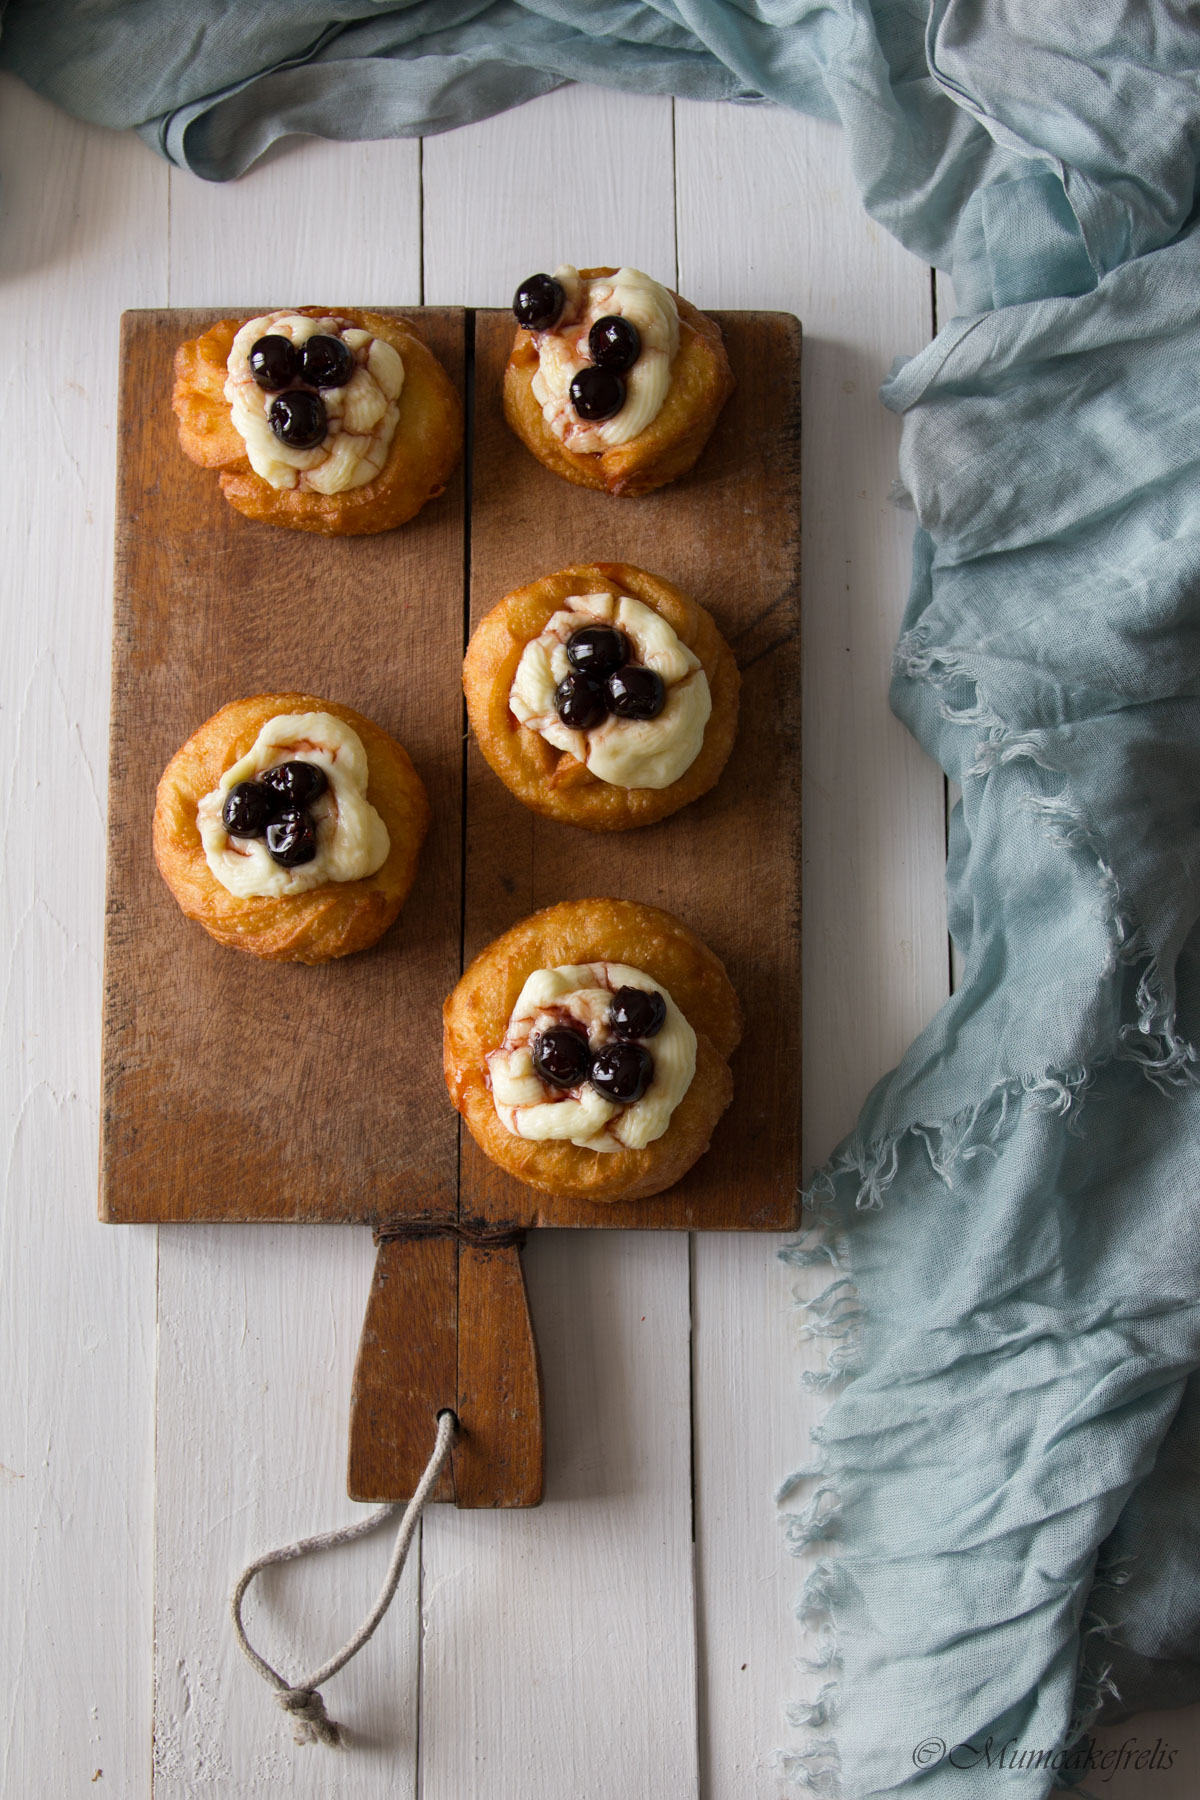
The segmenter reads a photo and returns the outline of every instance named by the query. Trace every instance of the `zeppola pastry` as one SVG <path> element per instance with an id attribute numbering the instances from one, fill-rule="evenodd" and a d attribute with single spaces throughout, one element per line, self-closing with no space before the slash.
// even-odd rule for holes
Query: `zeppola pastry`
<path id="1" fill-rule="evenodd" d="M 705 793 L 716 783 L 730 753 L 737 728 L 739 677 L 732 653 L 706 610 L 669 583 L 629 564 L 603 563 L 572 566 L 514 591 L 484 617 L 471 639 L 463 667 L 468 715 L 485 758 L 506 786 L 534 811 L 594 830 L 618 830 L 655 822 Z"/>
<path id="2" fill-rule="evenodd" d="M 300 693 L 265 694 L 231 703 L 203 724 L 173 757 L 159 783 L 152 831 L 157 866 L 186 916 L 198 921 L 218 942 L 270 960 L 319 963 L 367 948 L 393 923 L 410 889 L 430 815 L 424 788 L 405 750 L 380 728 L 348 707 Z"/>
<path id="3" fill-rule="evenodd" d="M 510 427 L 540 462 L 569 481 L 624 497 L 649 493 L 687 472 L 698 459 L 735 384 L 718 326 L 683 299 L 637 269 L 579 269 L 566 265 L 554 273 L 530 276 L 515 292 L 513 310 L 519 327 L 504 376 L 504 412 Z"/>
<path id="4" fill-rule="evenodd" d="M 476 1141 L 493 1161 L 530 1186 L 564 1198 L 609 1202 L 644 1198 L 675 1184 L 707 1148 L 714 1128 L 733 1094 L 728 1060 L 742 1036 L 740 1007 L 722 964 L 679 919 L 656 908 L 611 898 L 559 903 L 518 923 L 473 960 L 445 1005 L 444 1064 L 449 1093 Z"/>
<path id="5" fill-rule="evenodd" d="M 228 502 L 249 518 L 328 535 L 371 534 L 401 525 L 442 490 L 460 456 L 463 432 L 462 405 L 445 371 L 409 323 L 372 312 L 300 308 L 276 311 L 245 321 L 223 320 L 176 351 L 173 401 L 182 449 L 194 463 L 220 470 L 220 485 Z"/>

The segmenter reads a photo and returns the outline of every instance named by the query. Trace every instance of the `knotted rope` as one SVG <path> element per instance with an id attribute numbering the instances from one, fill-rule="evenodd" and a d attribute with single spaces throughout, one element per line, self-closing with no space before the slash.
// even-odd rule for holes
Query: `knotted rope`
<path id="1" fill-rule="evenodd" d="M 458 1423 L 454 1412 L 445 1408 L 437 1414 L 437 1431 L 432 1455 L 410 1501 L 383 1506 L 364 1519 L 341 1529 L 303 1539 L 260 1556 L 243 1571 L 231 1596 L 231 1610 L 236 1638 L 243 1652 L 262 1677 L 275 1687 L 278 1704 L 295 1720 L 294 1739 L 297 1744 L 320 1742 L 335 1748 L 343 1742 L 341 1726 L 329 1718 L 319 1687 L 348 1663 L 372 1636 L 394 1597 L 420 1516 L 448 1457 Z M 247 1588 L 258 1573 L 269 1566 L 297 1559 L 320 1550 L 346 1544 L 372 1532 L 402 1508 L 403 1513 L 383 1586 L 370 1613 L 352 1637 L 308 1679 L 290 1685 L 250 1644 L 242 1620 L 242 1604 Z"/>
<path id="2" fill-rule="evenodd" d="M 480 1249 L 492 1249 L 524 1246 L 526 1235 L 524 1228 L 453 1221 L 422 1221 L 408 1223 L 382 1224 L 375 1228 L 373 1235 L 376 1246 L 393 1242 L 421 1241 L 441 1237 L 451 1238 L 465 1246 Z"/>

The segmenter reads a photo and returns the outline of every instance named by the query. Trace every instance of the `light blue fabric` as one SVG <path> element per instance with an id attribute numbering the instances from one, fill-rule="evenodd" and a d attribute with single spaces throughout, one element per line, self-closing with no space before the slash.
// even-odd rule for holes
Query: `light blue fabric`
<path id="1" fill-rule="evenodd" d="M 897 657 L 894 707 L 964 789 L 949 845 L 950 922 L 967 965 L 957 994 L 869 1103 L 823 1184 L 864 1305 L 860 1374 L 833 1408 L 822 1432 L 826 1477 L 839 1490 L 846 1557 L 813 1583 L 838 1620 L 847 1697 L 840 1743 L 851 1794 L 893 1793 L 904 1777 L 894 1746 L 859 1728 L 863 1695 L 890 1721 L 911 1720 L 909 1758 L 926 1739 L 967 1747 L 921 1776 L 929 1794 L 960 1792 L 981 1746 L 1014 1740 L 1010 1760 L 1062 1745 L 1072 1715 L 1081 1628 L 1100 1544 L 1121 1580 L 1093 1597 L 1096 1622 L 1119 1623 L 1120 1655 L 1095 1631 L 1078 1705 L 1200 1699 L 1199 1488 L 1184 1438 L 1162 1443 L 1200 1359 L 1200 1093 L 1195 1085 L 1200 994 L 1200 387 L 1182 373 L 1200 367 L 1200 231 L 1192 224 L 1172 244 L 1115 267 L 1085 296 L 1030 302 L 956 321 L 885 386 L 884 399 L 906 417 L 900 473 L 920 521 L 914 585 Z M 979 1775 L 1037 1796 L 1048 1786 L 1043 1766 Z M 1086 1777 L 1088 1745 L 1061 1766 Z"/>
<path id="2" fill-rule="evenodd" d="M 2 59 L 74 111 L 142 134 L 205 177 L 227 178 L 289 130 L 352 138 L 432 131 L 477 118 L 575 77 L 685 95 L 778 102 L 842 120 L 867 209 L 918 254 L 951 271 L 963 313 L 886 384 L 883 399 L 904 416 L 900 481 L 919 521 L 912 594 L 897 657 L 894 707 L 964 790 L 949 845 L 950 922 L 967 967 L 953 1000 L 867 1102 L 857 1129 L 816 1184 L 816 1234 L 787 1253 L 836 1265 L 808 1323 L 832 1345 L 831 1375 L 849 1375 L 822 1428 L 818 1472 L 786 1483 L 793 1548 L 827 1537 L 841 1547 L 809 1584 L 807 1605 L 830 1613 L 842 1680 L 796 1714 L 822 1735 L 791 1766 L 799 1782 L 861 1799 L 913 1789 L 930 1799 L 990 1791 L 1040 1798 L 1085 1713 L 1200 1698 L 1200 1064 L 1200 224 L 1194 215 L 1200 116 L 1197 27 L 1185 8 L 1102 1 L 1056 9 L 1036 0 L 696 0 L 226 6 L 219 0 L 92 0 L 72 6 L 17 1 L 7 10 Z M 1087 1782 L 1087 1740 L 1066 1766 Z"/>

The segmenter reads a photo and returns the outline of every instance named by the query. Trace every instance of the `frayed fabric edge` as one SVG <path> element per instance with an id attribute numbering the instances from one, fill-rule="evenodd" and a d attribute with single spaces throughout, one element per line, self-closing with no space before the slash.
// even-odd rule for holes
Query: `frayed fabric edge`
<path id="1" fill-rule="evenodd" d="M 1112 938 L 1111 958 L 1105 975 L 1119 965 L 1132 968 L 1143 965 L 1136 993 L 1137 1023 L 1121 1026 L 1116 1059 L 1138 1063 L 1149 1080 L 1160 1088 L 1185 1085 L 1197 1079 L 1198 1060 L 1196 1048 L 1180 1035 L 1176 1027 L 1173 1001 L 1163 980 L 1147 933 L 1123 904 L 1118 881 L 1099 831 L 1065 792 L 1057 796 L 1028 797 L 1024 806 L 1045 822 L 1050 840 L 1068 849 L 1079 850 L 1095 860 L 1098 884 L 1097 901 Z"/>
<path id="2" fill-rule="evenodd" d="M 1110 1609 L 1110 1597 L 1119 1595 L 1131 1577 L 1132 1566 L 1126 1557 L 1106 1562 L 1098 1562 L 1080 1626 L 1081 1654 L 1069 1743 L 1074 1744 L 1095 1725 L 1107 1699 L 1120 1701 L 1121 1694 L 1113 1678 L 1112 1664 L 1106 1648 L 1116 1637 L 1118 1622 Z"/>
<path id="3" fill-rule="evenodd" d="M 800 1270 L 826 1269 L 833 1278 L 814 1295 L 795 1295 L 800 1340 L 816 1340 L 829 1345 L 824 1371 L 804 1371 L 804 1385 L 824 1392 L 858 1371 L 863 1311 L 850 1271 L 850 1245 L 833 1216 L 834 1181 L 832 1171 L 823 1171 L 803 1198 L 811 1223 L 796 1240 L 779 1250 L 780 1261 Z M 814 1693 L 785 1707 L 788 1724 L 817 1733 L 778 1753 L 773 1766 L 791 1785 L 822 1800 L 840 1800 L 843 1793 L 839 1752 L 833 1731 L 839 1707 L 841 1657 L 832 1615 L 835 1597 L 845 1577 L 833 1560 L 823 1558 L 810 1569 L 795 1609 L 799 1620 L 818 1627 L 816 1655 L 798 1661 L 802 1671 L 826 1676 Z M 776 1502 L 783 1505 L 806 1482 L 816 1483 L 803 1507 L 781 1513 L 786 1549 L 794 1556 L 837 1537 L 843 1501 L 835 1481 L 830 1478 L 818 1426 L 810 1434 L 820 1454 L 815 1462 L 793 1470 L 777 1487 Z"/>
<path id="4" fill-rule="evenodd" d="M 1068 1752 L 1084 1743 L 1099 1718 L 1106 1699 L 1121 1700 L 1107 1648 L 1117 1635 L 1118 1623 L 1109 1610 L 1111 1596 L 1118 1595 L 1131 1578 L 1132 1565 L 1128 1558 L 1114 1558 L 1107 1561 L 1098 1560 L 1086 1607 L 1080 1622 L 1080 1666 L 1077 1674 L 1073 1715 L 1065 1738 Z M 1062 1784 L 1078 1800 L 1102 1800 L 1095 1790 L 1071 1781 L 1068 1764 L 1060 1777 Z"/>
<path id="5" fill-rule="evenodd" d="M 781 1249 L 779 1259 L 794 1267 L 813 1268 L 829 1263 L 836 1277 L 814 1296 L 796 1296 L 796 1310 L 802 1321 L 797 1335 L 800 1340 L 820 1340 L 830 1345 L 824 1372 L 805 1371 L 805 1384 L 822 1392 L 857 1371 L 863 1311 L 848 1269 L 848 1243 L 824 1214 L 795 1241 Z M 776 1488 L 776 1504 L 783 1505 L 804 1483 L 816 1483 L 803 1507 L 780 1514 L 788 1553 L 798 1556 L 815 1544 L 827 1542 L 838 1535 L 842 1503 L 836 1484 L 825 1478 L 824 1453 L 815 1463 L 792 1470 Z M 827 1682 L 812 1701 L 796 1703 L 787 1710 L 789 1722 L 817 1727 L 830 1723 L 835 1709 L 837 1682 Z M 801 1616 L 828 1611 L 825 1602 L 830 1566 L 822 1563 L 808 1577 L 798 1610 Z M 831 1621 L 822 1625 L 819 1654 L 803 1666 L 813 1671 L 829 1671 L 839 1660 Z M 812 1431 L 814 1446 L 820 1447 L 819 1429 Z M 818 1210 L 818 1203 L 809 1195 L 810 1210 Z M 813 1790 L 822 1793 L 837 1791 L 827 1786 Z"/>
<path id="6" fill-rule="evenodd" d="M 899 1170 L 902 1145 L 909 1138 L 921 1141 L 934 1174 L 948 1186 L 955 1165 L 981 1154 L 994 1154 L 1016 1107 L 1028 1103 L 1066 1118 L 1068 1129 L 1078 1129 L 1078 1115 L 1098 1069 L 1113 1061 L 1133 1061 L 1159 1089 L 1195 1084 L 1200 1078 L 1198 1050 L 1177 1029 L 1174 1007 L 1144 928 L 1125 907 L 1101 834 L 1065 789 L 1057 796 L 1033 797 L 1026 803 L 1042 816 L 1055 843 L 1090 856 L 1096 864 L 1097 900 L 1113 937 L 1110 968 L 1143 966 L 1136 993 L 1137 1023 L 1121 1027 L 1114 1051 L 1082 1067 L 1052 1067 L 997 1083 L 984 1097 L 940 1124 L 914 1122 L 872 1141 L 853 1135 L 802 1195 L 812 1225 L 778 1255 L 797 1269 L 827 1266 L 836 1278 L 815 1297 L 797 1297 L 802 1338 L 830 1342 L 825 1370 L 803 1372 L 804 1386 L 824 1392 L 854 1376 L 860 1369 L 864 1310 L 854 1282 L 849 1237 L 834 1218 L 833 1205 L 839 1176 L 857 1176 L 856 1210 L 880 1209 Z M 828 1730 L 836 1721 L 841 1683 L 832 1678 L 808 1699 L 787 1706 L 789 1724 L 826 1732 L 776 1756 L 776 1767 L 794 1786 L 828 1800 L 842 1800 L 839 1746 Z M 1100 1598 L 1128 1578 L 1121 1569 L 1097 1570 L 1080 1630 L 1080 1666 L 1069 1743 L 1078 1742 L 1116 1690 L 1102 1649 L 1113 1632 Z M 802 1509 L 782 1514 L 786 1547 L 793 1556 L 837 1535 L 845 1498 L 824 1453 L 816 1463 L 793 1471 L 776 1490 L 780 1504 L 807 1480 L 818 1484 Z M 978 690 L 973 706 L 941 706 L 945 718 L 983 731 L 968 776 L 984 776 L 994 769 L 1025 758 L 1055 774 L 1038 735 L 1014 735 Z M 832 1560 L 816 1563 L 805 1583 L 795 1612 L 803 1622 L 820 1621 L 820 1655 L 800 1664 L 813 1673 L 841 1667 L 834 1609 L 846 1576 Z M 919 628 L 901 640 L 894 663 L 896 673 L 940 687 L 957 678 L 975 680 L 963 661 L 922 641 Z M 810 1434 L 816 1447 L 822 1442 L 819 1425 Z"/>
<path id="7" fill-rule="evenodd" d="M 778 1754 L 774 1762 L 779 1772 L 796 1787 L 829 1800 L 840 1800 L 843 1794 L 840 1757 L 836 1739 L 830 1728 L 836 1724 L 840 1694 L 840 1681 L 836 1675 L 824 1682 L 810 1699 L 791 1704 L 785 1710 L 789 1724 L 822 1733 Z M 827 1672 L 841 1667 L 831 1612 L 845 1577 L 834 1561 L 823 1560 L 814 1565 L 805 1582 L 796 1609 L 797 1617 L 806 1622 L 820 1622 L 818 1655 L 800 1664 L 809 1671 Z"/>
<path id="8" fill-rule="evenodd" d="M 799 1339 L 829 1343 L 824 1372 L 804 1371 L 803 1384 L 825 1392 L 860 1372 L 865 1311 L 853 1275 L 850 1240 L 834 1212 L 837 1181 L 848 1173 L 859 1180 L 855 1205 L 861 1210 L 879 1209 L 897 1172 L 905 1139 L 920 1141 L 934 1171 L 949 1185 L 953 1163 L 992 1149 L 1013 1121 L 1014 1106 L 1020 1101 L 1068 1117 L 1080 1107 L 1094 1077 L 1094 1069 L 1052 1070 L 1000 1084 L 983 1100 L 941 1126 L 907 1126 L 878 1143 L 856 1145 L 853 1138 L 817 1175 L 802 1197 L 810 1225 L 777 1253 L 780 1260 L 797 1269 L 826 1268 L 833 1278 L 815 1295 L 796 1295 L 795 1308 L 800 1317 Z M 775 1768 L 796 1788 L 826 1800 L 843 1800 L 840 1759 L 835 1731 L 841 1694 L 837 1607 L 849 1590 L 849 1577 L 835 1556 L 824 1556 L 809 1571 L 794 1610 L 798 1621 L 818 1627 L 818 1654 L 798 1661 L 802 1672 L 830 1675 L 812 1694 L 785 1706 L 787 1723 L 819 1733 L 777 1754 Z M 803 1506 L 780 1513 L 786 1550 L 795 1557 L 838 1538 L 847 1496 L 831 1463 L 819 1423 L 809 1432 L 818 1458 L 790 1472 L 778 1486 L 775 1501 L 782 1506 L 806 1483 L 815 1483 Z M 1080 1661 L 1074 1714 L 1066 1742 L 1074 1745 L 1094 1721 L 1106 1697 L 1117 1692 L 1103 1650 L 1113 1632 L 1101 1596 L 1123 1585 L 1128 1575 L 1116 1566 L 1097 1570 L 1080 1627 Z"/>
<path id="9" fill-rule="evenodd" d="M 1042 732 L 1014 732 L 984 694 L 966 659 L 958 653 L 932 644 L 927 633 L 919 624 L 900 639 L 893 657 L 893 674 L 943 690 L 955 681 L 970 681 L 976 694 L 972 705 L 957 707 L 945 700 L 938 704 L 943 717 L 952 723 L 976 727 L 981 733 L 972 762 L 965 771 L 966 778 L 982 776 L 1023 759 L 1061 778 L 1065 786 L 1057 796 L 1028 796 L 1024 806 L 1044 821 L 1050 841 L 1093 858 L 1097 869 L 1097 908 L 1111 935 L 1112 953 L 1106 975 L 1118 965 L 1144 965 L 1137 991 L 1138 1022 L 1121 1028 L 1116 1058 L 1139 1063 L 1148 1079 L 1161 1088 L 1191 1084 L 1200 1079 L 1200 1054 L 1177 1030 L 1174 1004 L 1143 926 L 1125 905 L 1102 832 L 1071 793 L 1067 775 L 1047 757 Z"/>
<path id="10" fill-rule="evenodd" d="M 949 722 L 978 728 L 983 735 L 976 748 L 976 759 L 966 773 L 985 774 L 999 762 L 1013 759 L 1000 753 L 1010 747 L 1014 755 L 1027 754 L 1037 761 L 1037 738 L 1014 738 L 1002 717 L 981 695 L 976 678 L 965 659 L 956 653 L 932 645 L 924 628 L 918 625 L 901 637 L 893 654 L 892 671 L 894 676 L 944 689 L 957 680 L 969 681 L 975 689 L 975 699 L 971 705 L 955 706 L 945 699 L 939 702 L 939 711 Z"/>
<path id="11" fill-rule="evenodd" d="M 828 1211 L 839 1179 L 851 1175 L 857 1183 L 854 1204 L 858 1211 L 880 1210 L 898 1174 L 903 1148 L 910 1141 L 921 1144 L 931 1172 L 947 1187 L 952 1187 L 955 1167 L 982 1155 L 993 1155 L 1012 1125 L 1016 1103 L 1027 1101 L 1037 1108 L 1073 1122 L 1094 1080 L 1096 1067 L 1051 1067 L 998 1082 L 982 1099 L 965 1107 L 942 1123 L 914 1122 L 870 1141 L 853 1134 L 815 1179 L 803 1198 L 811 1213 Z M 848 1250 L 839 1267 L 848 1278 L 851 1273 Z M 830 1333 L 814 1330 L 807 1335 L 826 1336 Z"/>

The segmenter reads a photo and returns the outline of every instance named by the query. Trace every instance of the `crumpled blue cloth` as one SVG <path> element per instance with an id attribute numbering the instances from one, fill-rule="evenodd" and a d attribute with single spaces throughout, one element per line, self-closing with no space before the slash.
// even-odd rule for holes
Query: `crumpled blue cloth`
<path id="1" fill-rule="evenodd" d="M 786 1482 L 792 1547 L 840 1539 L 806 1587 L 805 1609 L 830 1616 L 830 1667 L 841 1676 L 796 1712 L 818 1735 L 790 1765 L 800 1784 L 860 1800 L 914 1789 L 930 1800 L 1000 1787 L 1024 1800 L 1089 1777 L 1087 1719 L 1200 1697 L 1200 739 L 1200 222 L 1194 212 L 1200 121 L 1195 17 L 1183 5 L 1048 7 L 1031 0 L 596 0 L 229 6 L 221 0 L 80 0 L 73 5 L 12 0 L 0 60 L 83 117 L 136 128 L 174 160 L 216 180 L 237 174 L 275 138 L 299 130 L 345 139 L 433 131 L 478 118 L 573 78 L 698 97 L 772 101 L 842 120 L 866 208 L 916 253 L 951 271 L 962 314 L 888 380 L 883 399 L 904 416 L 900 484 L 918 519 L 913 587 L 896 662 L 894 708 L 961 786 L 949 851 L 950 924 L 966 965 L 954 998 L 868 1100 L 857 1128 L 814 1184 L 814 1231 L 785 1254 L 835 1265 L 808 1323 L 830 1342 L 832 1400 L 813 1467 Z"/>

